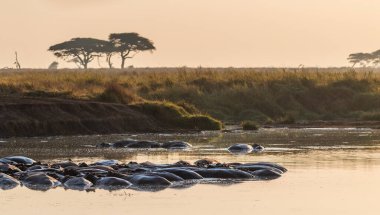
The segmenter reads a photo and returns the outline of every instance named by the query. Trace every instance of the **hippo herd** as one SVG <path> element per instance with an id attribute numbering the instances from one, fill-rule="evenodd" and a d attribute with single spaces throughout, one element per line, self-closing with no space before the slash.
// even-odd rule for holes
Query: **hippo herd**
<path id="1" fill-rule="evenodd" d="M 139 190 L 147 190 L 152 191 L 161 190 L 167 188 L 183 188 L 196 183 L 224 183 L 229 182 L 233 183 L 245 180 L 269 180 L 278 178 L 288 170 L 277 164 L 268 162 L 248 163 L 221 163 L 211 159 L 203 159 L 192 163 L 181 161 L 171 164 L 154 164 L 149 162 L 139 163 L 134 162 L 122 163 L 116 160 L 105 160 L 92 163 L 75 163 L 70 160 L 63 162 L 49 164 L 36 161 L 30 158 L 22 156 L 9 156 L 0 159 L 0 189 L 6 190 L 14 188 L 20 185 L 35 190 L 40 190 L 45 191 L 53 188 L 60 187 L 67 189 L 86 191 L 93 191 L 97 189 L 114 190 L 129 188 Z M 172 144 L 177 147 L 176 143 Z M 181 143 L 177 146 L 181 147 Z"/>
<path id="2" fill-rule="evenodd" d="M 162 143 L 154 141 L 148 140 L 140 140 L 128 139 L 126 140 L 121 140 L 116 142 L 110 143 L 101 143 L 95 146 L 101 148 L 117 148 L 140 149 L 147 149 L 160 148 L 172 150 L 187 150 L 192 148 L 191 144 L 187 142 L 176 140 Z M 230 152 L 236 154 L 244 154 L 253 152 L 256 153 L 264 151 L 264 147 L 258 144 L 247 144 L 239 143 L 231 146 L 226 149 Z"/>

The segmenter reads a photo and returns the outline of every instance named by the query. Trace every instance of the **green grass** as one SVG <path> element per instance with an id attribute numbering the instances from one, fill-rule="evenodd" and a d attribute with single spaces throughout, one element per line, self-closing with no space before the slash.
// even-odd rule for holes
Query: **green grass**
<path id="1" fill-rule="evenodd" d="M 192 114 L 187 111 L 182 107 L 170 102 L 142 102 L 129 105 L 134 109 L 140 112 L 144 113 L 153 117 L 163 124 L 171 126 L 174 128 L 192 129 L 201 130 L 218 130 L 222 129 L 223 125 L 220 121 L 213 118 L 207 115 L 201 114 Z"/>
<path id="2" fill-rule="evenodd" d="M 55 71 L 41 70 L 0 70 L 0 94 L 11 95 L 59 96 L 82 99 L 94 99 L 107 102 L 115 102 L 128 104 L 144 101 L 154 101 L 169 102 L 182 108 L 179 112 L 185 111 L 195 117 L 200 114 L 207 115 L 225 122 L 232 122 L 236 123 L 247 120 L 255 121 L 259 123 L 273 122 L 278 123 L 292 123 L 303 120 L 378 120 L 378 110 L 380 110 L 380 69 L 321 68 L 292 69 L 282 68 L 239 69 L 235 68 L 162 68 L 140 69 L 133 68 L 124 70 L 110 70 L 106 69 L 86 70 L 59 70 Z M 201 125 L 202 119 L 190 118 L 186 121 L 193 121 Z M 118 87 L 113 89 L 110 83 Z"/>

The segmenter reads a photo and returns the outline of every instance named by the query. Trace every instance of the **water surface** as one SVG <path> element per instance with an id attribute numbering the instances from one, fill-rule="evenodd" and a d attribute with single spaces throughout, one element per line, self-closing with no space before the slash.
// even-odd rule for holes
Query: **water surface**
<path id="1" fill-rule="evenodd" d="M 238 131 L 230 133 L 214 132 L 206 132 L 190 134 L 134 134 L 93 136 L 26 138 L 0 139 L 0 156 L 23 155 L 48 162 L 70 159 L 79 162 L 90 162 L 101 159 L 117 159 L 123 162 L 135 161 L 139 162 L 150 161 L 156 163 L 172 163 L 179 160 L 194 161 L 201 158 L 213 158 L 222 162 L 246 162 L 267 161 L 280 163 L 290 170 L 280 178 L 272 181 L 252 181 L 235 184 L 197 184 L 186 189 L 169 188 L 158 192 L 144 192 L 127 189 L 113 192 L 98 190 L 91 192 L 70 191 L 59 188 L 45 192 L 31 191 L 23 186 L 9 191 L 0 191 L 0 208 L 1 214 L 114 214 L 118 213 L 141 214 L 237 214 L 349 214 L 377 214 L 380 209 L 377 199 L 380 189 L 380 130 L 351 129 L 263 129 L 258 132 L 248 132 Z M 192 142 L 194 149 L 186 151 L 153 150 L 101 149 L 93 147 L 99 143 L 119 140 L 127 138 L 144 139 L 163 141 L 177 139 Z M 236 143 L 249 143 L 255 142 L 266 146 L 266 152 L 258 154 L 238 155 L 231 154 L 225 149 L 230 145 Z"/>

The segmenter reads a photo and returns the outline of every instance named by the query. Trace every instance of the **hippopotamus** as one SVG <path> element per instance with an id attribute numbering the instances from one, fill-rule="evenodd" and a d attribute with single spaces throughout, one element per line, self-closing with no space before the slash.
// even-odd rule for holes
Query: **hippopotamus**
<path id="1" fill-rule="evenodd" d="M 63 184 L 65 188 L 69 189 L 78 190 L 86 190 L 93 186 L 93 183 L 82 177 L 67 177 L 69 178 L 65 179 Z"/>
<path id="2" fill-rule="evenodd" d="M 194 171 L 199 174 L 204 178 L 224 179 L 251 179 L 253 176 L 250 174 L 246 172 L 236 169 L 215 168 L 207 169 L 200 169 L 202 168 L 195 170 Z"/>
<path id="3" fill-rule="evenodd" d="M 113 146 L 111 147 L 120 148 L 126 148 L 128 145 L 137 143 L 138 142 L 137 140 L 127 139 L 128 140 L 123 140 L 115 142 L 111 144 Z"/>
<path id="4" fill-rule="evenodd" d="M 287 171 L 287 169 L 277 164 L 266 162 L 260 162 L 256 163 L 250 163 L 234 165 L 230 165 L 236 169 L 238 169 L 246 171 L 253 171 L 265 169 L 270 169 L 275 171 L 281 174 Z"/>
<path id="5" fill-rule="evenodd" d="M 21 172 L 21 170 L 15 166 L 10 164 L 0 164 L 0 172 L 8 174 L 12 174 L 17 172 Z"/>
<path id="6" fill-rule="evenodd" d="M 57 168 L 62 167 L 60 168 L 73 167 L 78 167 L 78 164 L 75 163 L 71 161 L 65 161 L 67 162 L 63 162 L 52 164 L 51 167 L 53 168 Z"/>
<path id="7" fill-rule="evenodd" d="M 80 168 L 75 170 L 80 173 L 85 175 L 86 174 L 90 174 L 99 175 L 103 176 L 108 174 L 108 171 L 99 169 L 91 168 Z"/>
<path id="8" fill-rule="evenodd" d="M 22 180 L 22 184 L 31 189 L 45 191 L 58 186 L 61 184 L 59 181 L 52 177 L 51 177 L 44 173 L 31 173 Z"/>
<path id="9" fill-rule="evenodd" d="M 46 169 L 50 167 L 43 165 L 33 165 L 35 166 L 31 166 L 27 168 L 26 167 L 26 171 L 28 171 L 41 170 Z"/>
<path id="10" fill-rule="evenodd" d="M 259 162 L 254 164 L 261 165 L 272 167 L 280 170 L 284 173 L 288 171 L 286 168 L 278 164 L 269 162 Z"/>
<path id="11" fill-rule="evenodd" d="M 111 166 L 99 165 L 93 165 L 95 166 L 90 166 L 86 168 L 101 170 L 106 171 L 114 171 L 114 170 Z"/>
<path id="12" fill-rule="evenodd" d="M 161 144 L 157 142 L 153 141 L 136 141 L 136 142 L 128 144 L 126 147 L 127 148 L 136 148 L 140 149 L 145 148 L 143 149 L 148 148 L 160 148 L 161 146 Z"/>
<path id="13" fill-rule="evenodd" d="M 111 147 L 118 148 L 123 148 L 140 149 L 155 148 L 176 149 L 188 149 L 192 147 L 192 145 L 187 142 L 181 141 L 169 141 L 164 143 L 160 143 L 155 141 L 145 140 L 140 140 L 126 139 L 128 140 L 123 140 L 112 143 L 104 143 L 104 142 L 97 145 L 95 146 L 102 148 L 107 148 Z"/>
<path id="14" fill-rule="evenodd" d="M 260 169 L 262 170 L 258 170 L 251 172 L 252 175 L 260 179 L 265 180 L 269 180 L 274 179 L 280 177 L 281 177 L 281 173 L 278 172 L 273 169 Z"/>
<path id="15" fill-rule="evenodd" d="M 242 164 L 244 165 L 238 165 L 233 167 L 236 169 L 240 169 L 238 170 L 246 171 L 251 173 L 258 170 L 271 170 L 280 174 L 283 174 L 283 171 L 279 169 L 270 166 L 255 164 L 248 165 L 246 164 Z"/>
<path id="16" fill-rule="evenodd" d="M 132 184 L 128 181 L 127 180 L 115 177 L 104 177 L 99 179 L 98 179 L 95 184 L 95 186 L 101 188 L 101 189 L 110 190 L 124 189 L 130 187 Z"/>
<path id="17" fill-rule="evenodd" d="M 161 171 L 163 172 L 155 172 L 147 173 L 147 175 L 156 175 L 164 178 L 171 182 L 180 182 L 185 180 L 179 176 L 169 172 Z"/>
<path id="18" fill-rule="evenodd" d="M 17 165 L 17 163 L 10 160 L 8 160 L 4 158 L 0 158 L 0 163 L 2 164 L 6 164 Z"/>
<path id="19" fill-rule="evenodd" d="M 118 165 L 116 164 L 121 163 L 117 160 L 101 160 L 103 161 L 98 161 L 90 165 L 95 166 L 100 165 L 105 166 L 109 166 Z"/>
<path id="20" fill-rule="evenodd" d="M 190 143 L 182 141 L 177 141 L 178 140 L 174 141 L 170 141 L 163 143 L 161 147 L 163 148 L 170 149 L 188 149 L 192 148 L 192 145 Z"/>
<path id="21" fill-rule="evenodd" d="M 103 143 L 105 142 L 101 143 L 97 145 L 96 146 L 96 147 L 103 148 L 108 148 L 113 147 L 113 144 L 111 143 Z"/>
<path id="22" fill-rule="evenodd" d="M 201 159 L 194 162 L 194 165 L 198 167 L 207 167 L 207 166 L 219 164 L 220 162 L 217 161 L 212 159 L 204 158 L 206 159 Z"/>
<path id="23" fill-rule="evenodd" d="M 228 150 L 229 151 L 233 153 L 245 153 L 258 152 L 262 152 L 264 149 L 264 147 L 255 143 L 256 144 L 251 145 L 247 144 L 243 144 L 239 143 L 240 144 L 236 144 L 229 147 Z"/>
<path id="24" fill-rule="evenodd" d="M 228 152 L 229 151 L 233 153 L 249 153 L 253 151 L 253 147 L 251 145 L 245 144 L 236 144 L 231 146 L 228 148 Z"/>
<path id="25" fill-rule="evenodd" d="M 0 173 L 0 189 L 5 190 L 7 190 L 12 189 L 16 187 L 20 184 L 19 181 L 18 181 L 14 178 L 3 173 Z"/>
<path id="26" fill-rule="evenodd" d="M 172 173 L 186 180 L 203 179 L 203 177 L 199 174 L 191 170 L 179 167 L 172 167 L 170 168 L 166 168 L 158 169 L 155 171 L 160 172 L 167 172 Z"/>
<path id="27" fill-rule="evenodd" d="M 37 162 L 32 159 L 27 157 L 21 156 L 8 156 L 10 157 L 6 157 L 2 159 L 9 160 L 18 164 L 31 165 L 32 165 Z"/>
<path id="28" fill-rule="evenodd" d="M 138 175 L 134 175 L 129 178 L 129 181 L 135 186 L 142 187 L 140 186 L 149 187 L 167 187 L 173 184 L 168 180 L 165 178 L 158 175 L 153 175 L 155 174 L 150 175 L 142 174 L 136 174 Z"/>

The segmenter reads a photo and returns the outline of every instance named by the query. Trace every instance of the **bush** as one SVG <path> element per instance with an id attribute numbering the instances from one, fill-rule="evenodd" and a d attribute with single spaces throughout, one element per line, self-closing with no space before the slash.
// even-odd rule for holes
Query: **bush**
<path id="1" fill-rule="evenodd" d="M 223 126 L 222 122 L 211 117 L 206 115 L 190 115 L 192 116 L 187 116 L 185 119 L 186 127 L 190 128 L 194 128 L 200 130 L 220 130 L 224 127 Z"/>
<path id="2" fill-rule="evenodd" d="M 376 111 L 372 112 L 365 112 L 360 115 L 360 119 L 362 120 L 375 121 L 380 121 L 380 112 Z"/>
<path id="3" fill-rule="evenodd" d="M 220 130 L 223 126 L 221 122 L 209 116 L 205 115 L 197 114 L 195 115 L 188 112 L 182 107 L 170 102 L 144 102 L 140 103 L 136 103 L 129 106 L 140 112 L 150 115 L 159 121 L 160 123 L 175 129 L 186 129 L 209 130 Z"/>
<path id="4" fill-rule="evenodd" d="M 276 123 L 281 124 L 294 124 L 296 121 L 294 116 L 290 114 L 286 114 L 285 116 L 280 118 L 277 121 L 276 119 Z"/>
<path id="5" fill-rule="evenodd" d="M 259 125 L 256 122 L 252 121 L 245 121 L 241 123 L 243 130 L 257 130 L 259 129 Z"/>

